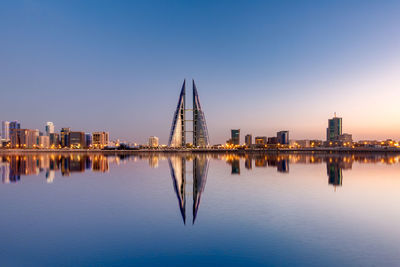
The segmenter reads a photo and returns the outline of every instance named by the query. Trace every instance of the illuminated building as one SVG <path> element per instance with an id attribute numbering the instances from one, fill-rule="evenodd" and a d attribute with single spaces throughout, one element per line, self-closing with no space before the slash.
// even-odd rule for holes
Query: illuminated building
<path id="1" fill-rule="evenodd" d="M 70 147 L 73 148 L 84 148 L 86 147 L 86 143 L 85 134 L 84 132 L 69 132 L 69 142 L 68 142 Z"/>
<path id="2" fill-rule="evenodd" d="M 92 135 L 90 133 L 86 133 L 85 136 L 85 143 L 86 147 L 89 147 L 87 148 L 91 147 L 92 143 Z"/>
<path id="3" fill-rule="evenodd" d="M 48 136 L 39 136 L 38 139 L 39 140 L 38 144 L 40 148 L 42 148 L 46 149 L 50 147 L 50 137 Z"/>
<path id="4" fill-rule="evenodd" d="M 267 137 L 263 136 L 259 136 L 255 137 L 255 144 L 258 145 L 265 145 L 267 142 Z"/>
<path id="5" fill-rule="evenodd" d="M 157 148 L 159 145 L 159 138 L 155 136 L 150 136 L 149 139 L 149 146 L 153 148 Z"/>
<path id="6" fill-rule="evenodd" d="M 10 136 L 11 142 L 11 147 L 14 148 L 32 148 L 36 147 L 37 143 L 37 139 L 39 135 L 38 130 L 20 129 L 13 129 L 11 132 Z"/>
<path id="7" fill-rule="evenodd" d="M 70 128 L 68 127 L 66 127 L 61 129 L 60 138 L 62 148 L 63 147 L 69 147 L 69 136 Z"/>
<path id="8" fill-rule="evenodd" d="M 13 121 L 9 123 L 9 127 L 10 133 L 11 135 L 11 131 L 15 129 L 21 129 L 20 124 L 20 122 L 18 121 Z"/>
<path id="9" fill-rule="evenodd" d="M 280 131 L 278 132 L 277 133 L 277 141 L 279 144 L 288 145 L 289 143 L 289 131 Z"/>
<path id="10" fill-rule="evenodd" d="M 60 145 L 59 134 L 57 133 L 50 133 L 49 138 L 49 142 L 51 147 L 55 147 L 56 148 Z"/>
<path id="11" fill-rule="evenodd" d="M 252 136 L 251 134 L 247 134 L 245 137 L 245 144 L 248 148 L 249 147 L 252 145 Z"/>
<path id="12" fill-rule="evenodd" d="M 3 121 L 2 124 L 2 135 L 1 135 L 3 139 L 8 140 L 10 139 L 10 122 L 6 121 Z"/>
<path id="13" fill-rule="evenodd" d="M 240 145 L 240 129 L 231 129 L 231 144 L 236 145 Z"/>
<path id="14" fill-rule="evenodd" d="M 103 148 L 107 146 L 108 146 L 109 140 L 109 136 L 108 132 L 93 132 L 92 135 L 92 146 L 95 148 Z"/>
<path id="15" fill-rule="evenodd" d="M 168 143 L 168 146 L 171 147 L 177 148 L 186 146 L 186 126 L 185 111 L 186 113 L 185 105 L 185 101 L 186 80 L 183 83 L 176 110 L 174 114 Z M 196 86 L 193 79 L 192 87 L 193 91 L 193 146 L 198 147 L 205 147 L 209 146 L 209 139 L 204 112 L 202 111 L 198 94 Z"/>
<path id="16" fill-rule="evenodd" d="M 328 120 L 327 137 L 327 141 L 337 141 L 340 135 L 342 135 L 342 118 L 337 118 L 335 113 L 335 117 L 331 119 Z"/>
<path id="17" fill-rule="evenodd" d="M 46 135 L 48 136 L 52 133 L 54 133 L 54 126 L 53 122 L 47 122 L 45 128 Z"/>

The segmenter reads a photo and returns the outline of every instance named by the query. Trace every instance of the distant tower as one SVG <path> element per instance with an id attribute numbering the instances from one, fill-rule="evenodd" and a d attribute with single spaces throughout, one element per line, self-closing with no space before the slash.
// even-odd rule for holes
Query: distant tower
<path id="1" fill-rule="evenodd" d="M 178 101 L 177 107 L 174 115 L 169 138 L 168 146 L 177 148 L 180 147 L 184 147 L 186 144 L 186 119 L 185 112 L 187 111 L 185 108 L 185 91 L 186 81 L 184 80 L 181 91 Z M 196 147 L 205 147 L 209 146 L 209 139 L 207 127 L 204 113 L 201 108 L 200 102 L 196 86 L 193 79 L 193 145 Z"/>
<path id="2" fill-rule="evenodd" d="M 51 133 L 54 133 L 54 126 L 53 122 L 47 122 L 45 127 L 45 131 L 47 136 L 50 136 Z"/>
<path id="3" fill-rule="evenodd" d="M 340 135 L 342 135 L 342 118 L 336 117 L 336 111 L 335 114 L 334 118 L 328 120 L 327 137 L 327 141 L 336 141 L 338 140 Z"/>
<path id="4" fill-rule="evenodd" d="M 2 138 L 6 140 L 9 140 L 10 138 L 10 122 L 6 121 L 3 121 L 2 124 Z"/>

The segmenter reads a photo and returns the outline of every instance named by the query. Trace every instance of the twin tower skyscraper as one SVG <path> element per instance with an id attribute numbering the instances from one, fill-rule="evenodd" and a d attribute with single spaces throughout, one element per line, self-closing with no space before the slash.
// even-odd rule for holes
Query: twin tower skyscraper
<path id="1" fill-rule="evenodd" d="M 208 132 L 205 118 L 204 113 L 201 108 L 200 102 L 196 86 L 194 80 L 192 80 L 193 100 L 193 105 L 192 109 L 186 109 L 185 98 L 186 100 L 186 80 L 184 80 L 180 94 L 176 110 L 173 119 L 169 139 L 168 146 L 175 148 L 185 147 L 187 143 L 186 134 L 188 132 L 193 132 L 193 147 L 207 147 L 210 145 Z M 186 130 L 186 122 L 191 121 L 193 122 L 193 130 Z M 186 119 L 186 111 L 193 111 L 193 116 L 191 120 Z"/>

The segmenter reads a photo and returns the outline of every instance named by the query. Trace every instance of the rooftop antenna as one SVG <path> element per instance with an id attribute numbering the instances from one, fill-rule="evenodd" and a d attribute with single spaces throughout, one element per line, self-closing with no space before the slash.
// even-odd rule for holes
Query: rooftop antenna
<path id="1" fill-rule="evenodd" d="M 336 119 L 336 112 L 334 112 L 334 116 Z"/>

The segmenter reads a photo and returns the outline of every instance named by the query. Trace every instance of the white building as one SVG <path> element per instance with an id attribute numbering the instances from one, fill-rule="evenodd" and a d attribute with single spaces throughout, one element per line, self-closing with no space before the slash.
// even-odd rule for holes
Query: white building
<path id="1" fill-rule="evenodd" d="M 149 139 L 149 146 L 155 148 L 159 146 L 159 138 L 155 136 L 150 136 Z"/>
<path id="2" fill-rule="evenodd" d="M 50 140 L 49 136 L 39 136 L 38 139 L 39 140 L 38 144 L 39 148 L 48 149 L 50 146 Z"/>
<path id="3" fill-rule="evenodd" d="M 2 135 L 1 133 L 2 138 L 8 141 L 10 138 L 10 122 L 8 121 L 3 121 L 2 124 Z"/>
<path id="4" fill-rule="evenodd" d="M 45 128 L 46 135 L 48 136 L 52 133 L 54 133 L 54 126 L 53 122 L 47 122 Z"/>

